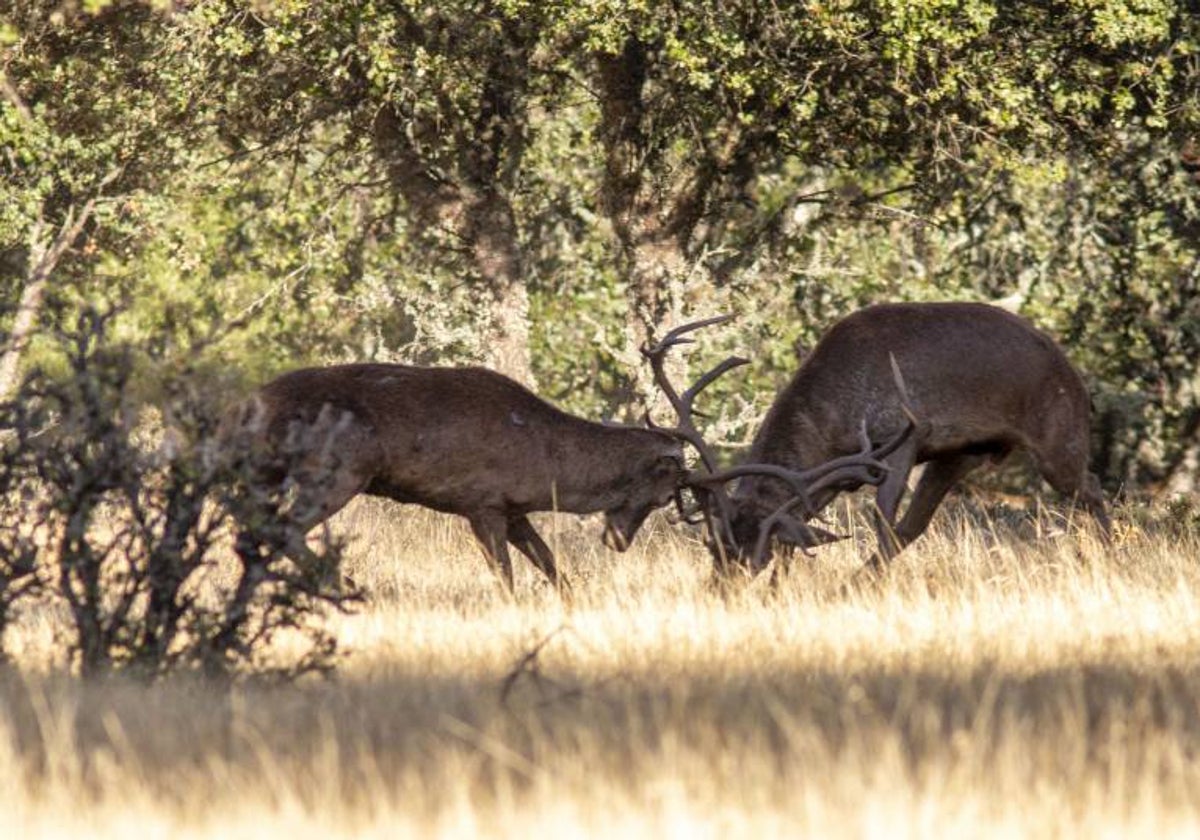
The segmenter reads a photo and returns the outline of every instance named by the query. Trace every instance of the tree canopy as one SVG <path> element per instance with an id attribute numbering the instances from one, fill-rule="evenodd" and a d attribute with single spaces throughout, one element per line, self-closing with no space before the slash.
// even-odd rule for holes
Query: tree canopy
<path id="1" fill-rule="evenodd" d="M 246 385 L 299 363 L 368 358 L 428 362 L 483 361 L 532 383 L 550 399 L 593 416 L 632 412 L 645 388 L 635 348 L 650 334 L 684 318 L 729 310 L 740 316 L 699 353 L 715 355 L 737 348 L 756 360 L 749 374 L 720 382 L 713 428 L 731 444 L 743 441 L 802 351 L 836 318 L 869 301 L 940 298 L 1001 300 L 1057 337 L 1086 374 L 1096 399 L 1098 463 L 1108 485 L 1193 488 L 1200 470 L 1200 302 L 1200 180 L 1200 21 L 1185 2 L 1162 0 L 838 0 L 785 3 L 600 0 L 546 4 L 515 0 L 368 0 L 336 4 L 221 0 L 170 3 L 12 0 L 0 25 L 0 299 L 6 308 L 6 364 L 54 363 L 46 322 L 98 297 L 124 305 L 118 329 L 145 349 L 145 394 L 185 363 Z"/>

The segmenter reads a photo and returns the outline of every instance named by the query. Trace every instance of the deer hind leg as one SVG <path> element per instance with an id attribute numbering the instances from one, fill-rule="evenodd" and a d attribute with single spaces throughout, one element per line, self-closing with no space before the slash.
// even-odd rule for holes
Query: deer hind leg
<path id="1" fill-rule="evenodd" d="M 1064 403 L 1044 412 L 1043 426 L 1031 431 L 1029 447 L 1041 474 L 1053 488 L 1079 504 L 1091 514 L 1106 540 L 1112 535 L 1105 502 L 1098 478 L 1088 470 L 1090 429 L 1089 413 L 1086 408 L 1074 405 L 1075 411 L 1066 411 Z"/>
<path id="2" fill-rule="evenodd" d="M 340 569 L 330 566 L 329 559 L 320 555 L 307 545 L 306 536 L 317 526 L 325 522 L 342 508 L 365 487 L 366 481 L 354 472 L 345 471 L 326 481 L 310 484 L 303 477 L 295 478 L 298 488 L 286 514 L 277 508 L 261 511 L 259 515 L 267 520 L 264 526 L 242 528 L 237 536 L 236 550 L 244 562 L 261 556 L 261 550 L 265 547 L 271 552 L 279 552 L 291 558 L 303 572 L 319 582 L 341 585 Z"/>
<path id="3" fill-rule="evenodd" d="M 508 523 L 504 514 L 489 511 L 468 517 L 473 532 L 481 546 L 488 564 L 501 580 L 510 597 L 514 592 L 512 561 L 507 548 L 508 532 Z"/>
<path id="4" fill-rule="evenodd" d="M 552 551 L 533 527 L 525 515 L 509 518 L 507 536 L 509 542 L 524 554 L 543 573 L 565 601 L 571 601 L 572 590 L 568 581 L 559 571 Z"/>
<path id="5" fill-rule="evenodd" d="M 1079 495 L 1080 501 L 1091 514 L 1100 529 L 1105 542 L 1111 542 L 1112 536 L 1111 523 L 1107 512 L 1107 508 L 1099 479 L 1094 473 L 1087 471 L 1084 476 Z"/>

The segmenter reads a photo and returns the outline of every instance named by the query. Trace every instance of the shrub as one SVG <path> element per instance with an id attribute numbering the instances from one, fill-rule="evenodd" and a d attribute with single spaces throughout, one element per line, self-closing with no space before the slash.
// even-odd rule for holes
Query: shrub
<path id="1" fill-rule="evenodd" d="M 337 655 L 335 641 L 320 619 L 331 608 L 343 608 L 357 597 L 329 584 L 329 575 L 287 557 L 284 548 L 304 542 L 288 518 L 287 485 L 256 484 L 254 456 L 232 436 L 222 437 L 217 400 L 186 373 L 172 381 L 160 410 L 166 432 L 148 432 L 148 409 L 134 398 L 135 356 L 131 347 L 107 340 L 110 315 L 88 310 L 56 335 L 67 365 L 55 376 L 42 367 L 29 372 L 12 400 L 0 406 L 0 428 L 6 436 L 0 455 L 0 490 L 7 501 L 0 517 L 0 622 L 8 621 L 17 602 L 62 604 L 69 619 L 65 640 L 72 662 L 85 675 L 123 669 L 152 678 L 172 671 L 194 670 L 217 676 L 251 672 L 287 677 L 331 668 Z M 297 656 L 280 656 L 273 644 L 284 633 L 301 642 Z M 334 569 L 340 561 L 340 547 L 326 536 L 323 561 Z M 234 530 L 244 551 L 230 552 L 228 539 Z"/>

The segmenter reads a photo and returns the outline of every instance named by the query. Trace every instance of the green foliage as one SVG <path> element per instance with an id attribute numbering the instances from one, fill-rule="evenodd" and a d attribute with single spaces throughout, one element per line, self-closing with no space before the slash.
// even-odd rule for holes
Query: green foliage
<path id="1" fill-rule="evenodd" d="M 755 361 L 712 388 L 713 431 L 730 443 L 744 442 L 797 358 L 833 320 L 862 304 L 885 299 L 1005 299 L 1066 344 L 1096 392 L 1101 464 L 1109 484 L 1166 482 L 1180 466 L 1200 427 L 1197 359 L 1197 181 L 1178 167 L 1179 150 L 1200 128 L 1199 25 L 1183 4 L 1157 0 L 1063 0 L 1056 2 L 849 0 L 770 5 L 741 2 L 398 2 L 312 3 L 205 0 L 170 10 L 138 2 L 74 4 L 19 0 L 0 29 L 5 85 L 0 100 L 0 293 L 10 309 L 20 295 L 36 224 L 58 225 L 71 207 L 98 197 L 96 217 L 53 275 L 59 297 L 81 306 L 101 298 L 127 303 L 115 331 L 138 346 L 142 394 L 152 396 L 170 376 L 159 371 L 163 335 L 197 347 L 195 364 L 236 390 L 287 367 L 346 358 L 450 363 L 487 358 L 490 296 L 466 213 L 497 193 L 506 201 L 530 303 L 531 339 L 539 390 L 569 408 L 595 416 L 635 416 L 626 312 L 630 283 L 604 193 L 607 171 L 596 60 L 639 45 L 646 82 L 637 169 L 648 185 L 633 208 L 649 223 L 668 223 L 672 189 L 694 201 L 694 217 L 673 240 L 689 269 L 678 281 L 677 316 L 735 310 L 740 320 L 705 340 L 692 366 L 738 351 Z M 56 351 L 43 342 L 30 359 L 47 365 Z M 383 113 L 396 117 L 390 137 L 381 135 Z"/>

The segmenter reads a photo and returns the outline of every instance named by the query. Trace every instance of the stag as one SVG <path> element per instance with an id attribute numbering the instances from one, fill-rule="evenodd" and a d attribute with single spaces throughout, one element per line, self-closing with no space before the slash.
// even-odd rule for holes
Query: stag
<path id="1" fill-rule="evenodd" d="M 833 454 L 827 459 L 803 469 L 754 459 L 728 470 L 718 471 L 716 458 L 695 425 L 693 404 L 698 395 L 724 373 L 749 362 L 745 359 L 731 356 L 706 373 L 681 394 L 674 388 L 665 371 L 665 356 L 672 347 L 693 342 L 686 334 L 711 325 L 727 322 L 732 316 L 719 316 L 678 326 L 655 345 L 642 348 L 643 355 L 650 361 L 655 379 L 678 417 L 678 425 L 668 428 L 654 427 L 692 446 L 698 454 L 701 467 L 684 475 L 683 486 L 695 493 L 718 573 L 728 573 L 730 559 L 761 569 L 772 536 L 806 548 L 841 538 L 806 522 L 819 511 L 814 499 L 867 484 L 879 486 L 886 480 L 891 468 L 886 460 L 915 436 L 923 433 L 924 425 L 909 406 L 905 383 L 894 357 L 891 361 L 897 400 L 904 419 L 894 434 L 878 445 L 872 442 L 865 413 L 856 434 L 857 450 Z M 748 533 L 738 515 L 736 500 L 730 500 L 723 487 L 731 481 L 767 477 L 783 489 L 772 508 L 754 523 L 754 533 Z"/>
<path id="2" fill-rule="evenodd" d="M 724 507 L 713 556 L 731 556 L 757 572 L 766 562 L 762 544 L 769 531 L 781 543 L 807 548 L 833 537 L 813 529 L 775 528 L 776 511 L 796 508 L 795 486 L 784 477 L 854 452 L 866 440 L 899 440 L 895 447 L 875 453 L 884 468 L 869 475 L 876 487 L 875 524 L 878 548 L 867 565 L 876 571 L 924 532 L 945 494 L 977 466 L 1000 461 L 1017 449 L 1030 453 L 1041 475 L 1056 490 L 1076 500 L 1090 513 L 1106 537 L 1110 526 L 1098 479 L 1088 470 L 1090 401 L 1084 382 L 1054 341 L 1019 317 L 990 305 L 969 303 L 881 304 L 860 310 L 834 325 L 812 351 L 788 385 L 778 394 L 752 444 L 748 457 L 750 464 L 777 466 L 779 474 L 759 468 L 715 474 L 702 487 L 740 478 L 732 497 L 707 502 L 710 507 Z M 846 479 L 809 487 L 802 501 L 803 516 L 815 516 L 839 493 L 859 486 L 849 474 Z M 912 468 L 926 464 L 902 519 L 896 519 Z M 913 412 L 920 417 L 920 431 L 898 439 L 899 431 L 913 427 Z M 900 387 L 893 386 L 901 367 L 906 374 Z"/>
<path id="3" fill-rule="evenodd" d="M 505 376 L 482 368 L 417 367 L 391 364 L 351 364 L 295 370 L 267 383 L 242 409 L 232 425 L 258 454 L 254 480 L 291 486 L 292 544 L 280 547 L 300 563 L 315 562 L 302 535 L 326 520 L 358 494 L 378 496 L 466 517 L 490 564 L 511 594 L 514 580 L 508 544 L 519 550 L 566 596 L 570 586 L 558 570 L 553 553 L 527 518 L 532 511 L 604 512 L 603 543 L 616 550 L 625 551 L 649 513 L 674 499 L 684 470 L 682 445 L 670 435 L 646 428 L 594 423 L 561 411 Z M 237 541 L 244 561 L 260 550 L 262 541 L 245 528 Z"/>

